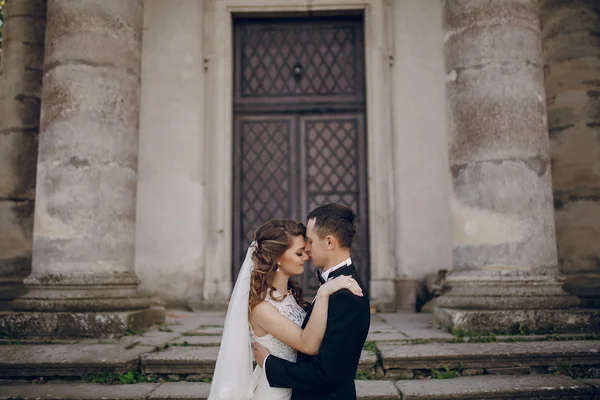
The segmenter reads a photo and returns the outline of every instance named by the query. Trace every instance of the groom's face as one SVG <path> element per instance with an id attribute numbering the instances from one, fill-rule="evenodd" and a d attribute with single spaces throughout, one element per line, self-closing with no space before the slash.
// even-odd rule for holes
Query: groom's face
<path id="1" fill-rule="evenodd" d="M 327 243 L 326 239 L 320 239 L 315 229 L 315 219 L 310 219 L 307 224 L 307 232 L 306 234 L 307 238 L 306 245 L 305 249 L 307 254 L 310 256 L 315 267 L 319 268 L 325 266 L 329 252 L 327 250 Z"/>

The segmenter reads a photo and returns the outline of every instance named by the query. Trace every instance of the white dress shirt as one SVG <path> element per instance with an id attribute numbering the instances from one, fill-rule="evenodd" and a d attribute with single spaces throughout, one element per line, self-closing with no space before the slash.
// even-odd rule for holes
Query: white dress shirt
<path id="1" fill-rule="evenodd" d="M 352 261 L 350 257 L 344 261 L 332 267 L 325 271 L 323 271 L 321 275 L 324 280 L 327 281 L 330 274 L 334 271 L 345 266 L 352 264 Z"/>

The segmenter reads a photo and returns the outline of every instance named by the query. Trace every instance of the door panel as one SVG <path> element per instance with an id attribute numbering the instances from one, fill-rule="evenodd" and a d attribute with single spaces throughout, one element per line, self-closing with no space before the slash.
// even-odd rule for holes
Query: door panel
<path id="1" fill-rule="evenodd" d="M 357 235 L 352 250 L 352 257 L 359 270 L 363 282 L 368 282 L 368 231 L 366 201 L 366 181 L 364 113 L 336 114 L 300 117 L 300 127 L 301 155 L 300 159 L 301 167 L 300 185 L 303 215 L 307 215 L 312 209 L 327 203 L 339 203 L 347 206 L 354 210 L 357 216 Z M 304 286 L 309 293 L 315 292 L 318 286 L 312 263 L 304 277 Z"/>
<path id="2" fill-rule="evenodd" d="M 291 145 L 296 139 L 296 124 L 293 116 L 269 115 L 265 116 L 243 116 L 235 118 L 236 133 L 235 137 L 234 168 L 234 237 L 234 270 L 236 278 L 254 231 L 263 223 L 275 218 L 295 218 L 298 214 L 298 199 L 296 176 L 297 158 L 291 150 Z"/>
<path id="3" fill-rule="evenodd" d="M 234 75 L 234 182 L 233 205 L 234 217 L 233 270 L 235 279 L 253 233 L 262 223 L 274 218 L 287 218 L 303 221 L 310 210 L 325 203 L 336 202 L 349 206 L 357 213 L 358 234 L 351 253 L 364 282 L 368 285 L 369 271 L 367 201 L 367 187 L 363 31 L 362 17 L 339 18 L 249 19 L 234 20 L 235 62 Z M 314 294 L 318 285 L 313 268 L 310 264 L 302 280 L 307 295 Z"/>
<path id="4" fill-rule="evenodd" d="M 281 103 L 310 101 L 325 102 L 360 102 L 364 101 L 363 44 L 362 22 L 358 19 L 349 19 L 324 21 L 319 19 L 290 20 L 282 25 L 281 20 L 268 20 L 258 23 L 254 21 L 243 21 L 238 23 L 235 34 L 237 63 L 236 68 L 235 102 L 239 104 L 275 102 Z"/>

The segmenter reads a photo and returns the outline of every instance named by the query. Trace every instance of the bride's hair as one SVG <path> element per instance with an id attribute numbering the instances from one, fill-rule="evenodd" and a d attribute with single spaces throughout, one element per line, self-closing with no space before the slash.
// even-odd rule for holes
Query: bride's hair
<path id="1" fill-rule="evenodd" d="M 249 310 L 252 311 L 253 307 L 264 301 L 268 290 L 276 290 L 273 286 L 273 281 L 277 268 L 277 263 L 279 259 L 291 246 L 295 237 L 301 236 L 305 237 L 306 233 L 306 227 L 302 223 L 290 220 L 275 219 L 264 224 L 258 228 L 254 235 L 254 239 L 256 243 L 256 248 L 252 255 L 254 267 L 251 277 L 249 300 Z M 291 278 L 288 282 L 288 289 L 292 294 L 298 303 L 304 308 L 307 304 L 303 298 L 303 291 L 299 284 Z M 283 298 L 279 299 L 273 299 L 280 302 Z"/>

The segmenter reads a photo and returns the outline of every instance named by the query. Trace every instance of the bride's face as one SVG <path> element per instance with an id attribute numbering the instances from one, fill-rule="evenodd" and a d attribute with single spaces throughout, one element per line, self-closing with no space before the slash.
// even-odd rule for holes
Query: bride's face
<path id="1" fill-rule="evenodd" d="M 305 240 L 303 236 L 298 236 L 293 238 L 292 246 L 286 250 L 286 252 L 280 257 L 279 262 L 278 269 L 282 272 L 289 276 L 298 275 L 302 274 L 304 271 L 304 264 L 309 258 L 305 250 Z"/>

